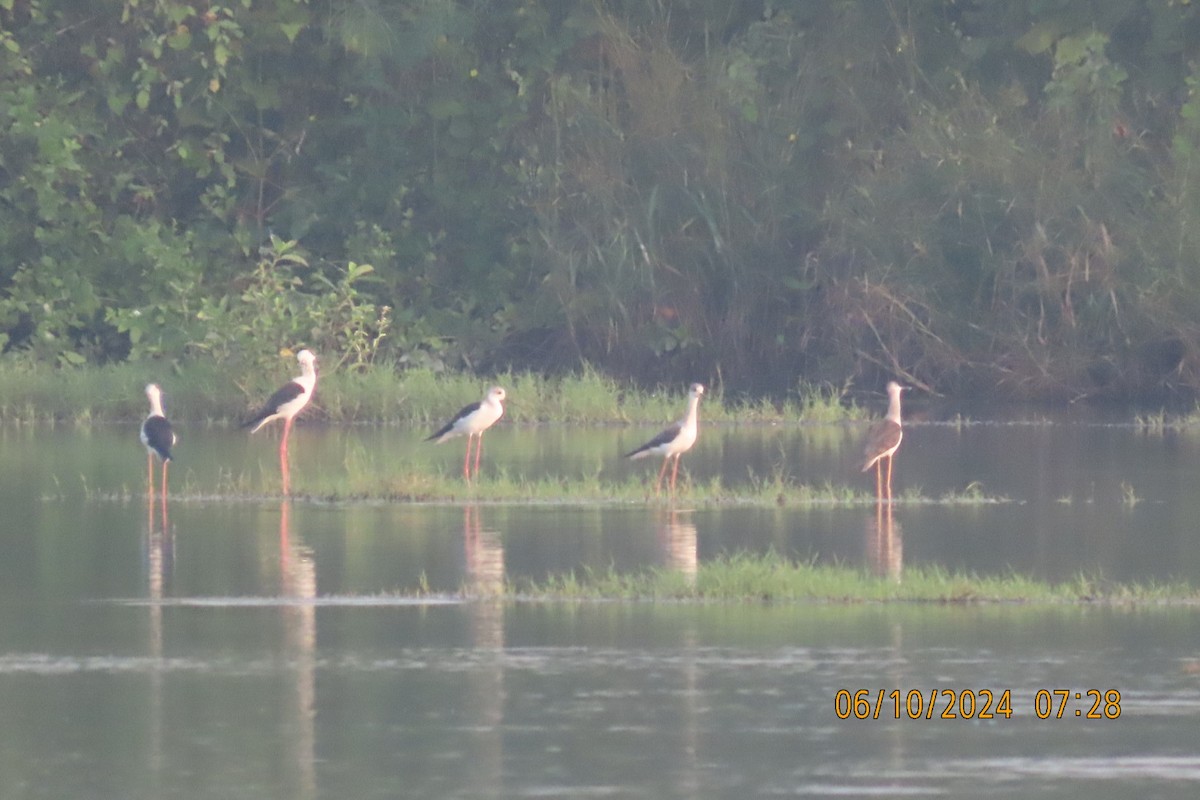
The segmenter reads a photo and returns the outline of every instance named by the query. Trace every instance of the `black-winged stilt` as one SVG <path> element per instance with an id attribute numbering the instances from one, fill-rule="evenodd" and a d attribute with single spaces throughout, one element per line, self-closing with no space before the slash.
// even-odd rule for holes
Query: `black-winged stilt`
<path id="1" fill-rule="evenodd" d="M 284 426 L 280 447 L 281 468 L 283 476 L 283 490 L 285 494 L 289 492 L 289 474 L 287 456 L 288 439 L 293 420 L 310 403 L 317 382 L 316 357 L 311 351 L 304 349 L 296 354 L 301 367 L 301 374 L 274 392 L 262 407 L 249 419 L 242 424 L 243 428 L 249 427 L 252 434 L 273 420 L 284 419 Z"/>
<path id="2" fill-rule="evenodd" d="M 153 459 L 156 455 L 162 463 L 162 485 L 161 490 L 164 502 L 167 494 L 168 465 L 172 458 L 171 448 L 176 442 L 176 437 L 169 422 L 165 416 L 162 405 L 162 392 L 157 384 L 150 384 L 145 387 L 145 392 L 150 403 L 150 413 L 143 422 L 140 431 L 140 439 L 147 450 L 148 480 L 148 493 L 153 496 Z"/>
<path id="3" fill-rule="evenodd" d="M 466 434 L 468 438 L 463 470 L 464 478 L 469 481 L 472 473 L 469 467 L 472 440 L 477 438 L 474 472 L 477 476 L 479 468 L 483 433 L 500 419 L 504 413 L 503 402 L 506 396 L 505 390 L 499 386 L 492 386 L 482 400 L 465 406 L 446 424 L 426 439 L 439 444 L 449 439 Z"/>
<path id="4" fill-rule="evenodd" d="M 883 497 L 882 460 L 887 459 L 886 495 L 891 498 L 892 459 L 901 442 L 903 434 L 901 415 L 901 394 L 906 387 L 894 381 L 890 381 L 887 385 L 889 404 L 886 416 L 872 425 L 868 432 L 864 453 L 865 460 L 861 470 L 865 472 L 873 466 L 876 466 L 876 480 L 877 497 Z"/>
<path id="5" fill-rule="evenodd" d="M 678 422 L 664 430 L 648 442 L 636 449 L 626 454 L 626 458 L 637 459 L 652 455 L 662 455 L 664 459 L 656 485 L 656 494 L 660 493 L 662 480 L 669 462 L 674 458 L 674 464 L 669 490 L 674 493 L 680 457 L 693 446 L 697 438 L 698 428 L 698 403 L 705 390 L 702 384 L 694 383 L 689 389 L 687 410 L 684 417 Z"/>

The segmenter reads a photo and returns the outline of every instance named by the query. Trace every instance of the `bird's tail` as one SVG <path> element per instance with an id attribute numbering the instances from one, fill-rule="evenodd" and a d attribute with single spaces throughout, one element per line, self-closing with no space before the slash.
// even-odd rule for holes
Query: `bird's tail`
<path id="1" fill-rule="evenodd" d="M 254 433 L 265 424 L 271 414 L 264 412 L 259 412 L 240 424 L 239 427 L 242 429 L 251 428 L 250 433 Z"/>
<path id="2" fill-rule="evenodd" d="M 424 441 L 428 442 L 441 443 L 450 438 L 454 428 L 454 423 L 452 422 L 447 424 L 429 436 Z"/>

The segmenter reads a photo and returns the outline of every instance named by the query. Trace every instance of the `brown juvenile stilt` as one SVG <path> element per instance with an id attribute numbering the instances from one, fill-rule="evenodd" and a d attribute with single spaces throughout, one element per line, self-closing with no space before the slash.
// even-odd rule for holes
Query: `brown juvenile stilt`
<path id="1" fill-rule="evenodd" d="M 888 411 L 884 418 L 872 425 L 868 432 L 864 453 L 865 460 L 861 471 L 865 471 L 874 465 L 876 469 L 876 498 L 884 498 L 884 483 L 882 473 L 882 461 L 887 459 L 886 497 L 890 501 L 892 494 L 891 482 L 892 476 L 892 459 L 902 440 L 901 402 L 900 397 L 905 387 L 892 380 L 887 386 L 889 401 Z"/>

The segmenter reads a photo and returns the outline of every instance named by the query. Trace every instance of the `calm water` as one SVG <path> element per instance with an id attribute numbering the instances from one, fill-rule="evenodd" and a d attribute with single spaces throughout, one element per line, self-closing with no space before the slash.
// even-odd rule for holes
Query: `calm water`
<path id="1" fill-rule="evenodd" d="M 974 483 L 1013 502 L 986 506 L 899 505 L 885 542 L 871 509 L 617 508 L 371 504 L 347 506 L 210 500 L 231 474 L 274 485 L 274 440 L 182 427 L 172 486 L 190 496 L 171 499 L 166 517 L 143 500 L 145 457 L 131 428 L 0 430 L 0 798 L 718 797 L 925 796 L 1195 797 L 1200 777 L 1200 609 L 1158 609 L 622 603 L 544 604 L 457 600 L 457 589 L 575 569 L 661 565 L 685 571 L 723 551 L 774 548 L 800 557 L 856 563 L 899 577 L 913 564 L 939 564 L 988 574 L 1020 572 L 1057 580 L 1085 572 L 1122 580 L 1200 580 L 1200 435 L 1148 435 L 1127 428 L 1072 424 L 911 428 L 896 462 L 896 488 L 935 498 Z M 835 427 L 707 431 L 684 463 L 694 478 L 742 482 L 780 470 L 804 483 L 872 485 L 853 469 L 861 431 Z M 615 456 L 653 430 L 502 429 L 487 437 L 484 468 L 526 475 L 653 477 L 654 464 L 622 464 Z M 292 484 L 300 492 L 324 471 L 436 464 L 452 474 L 461 467 L 461 445 L 423 446 L 414 431 L 297 429 Z M 1010 717 L 942 719 L 949 695 L 937 695 L 934 719 L 924 718 L 931 690 L 1009 692 Z M 838 718 L 839 690 L 863 690 L 880 703 L 879 719 Z M 1119 719 L 1088 719 L 1090 692 L 1120 691 Z M 1058 711 L 1054 689 L 1069 691 L 1061 720 Z"/>

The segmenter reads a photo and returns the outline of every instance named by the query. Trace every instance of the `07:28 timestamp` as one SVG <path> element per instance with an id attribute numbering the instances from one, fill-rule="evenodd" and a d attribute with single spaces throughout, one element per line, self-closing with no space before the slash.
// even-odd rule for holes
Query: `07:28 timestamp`
<path id="1" fill-rule="evenodd" d="M 1014 714 L 1011 688 L 995 691 L 988 689 L 971 690 L 935 689 L 925 691 L 917 689 L 903 690 L 840 689 L 835 693 L 834 710 L 839 719 L 875 719 L 883 718 L 988 720 L 997 718 L 1010 719 Z M 1064 689 L 1039 689 L 1034 696 L 1032 711 L 1038 719 L 1060 719 L 1074 717 L 1084 719 L 1118 719 L 1121 714 L 1121 693 L 1116 689 L 1075 691 Z"/>

